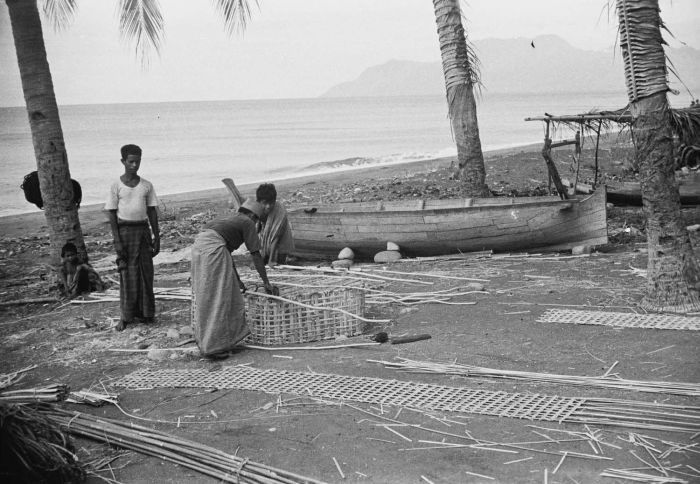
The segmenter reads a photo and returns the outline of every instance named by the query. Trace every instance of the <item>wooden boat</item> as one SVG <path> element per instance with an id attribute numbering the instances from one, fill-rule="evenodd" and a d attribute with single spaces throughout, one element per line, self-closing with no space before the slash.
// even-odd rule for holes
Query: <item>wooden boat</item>
<path id="1" fill-rule="evenodd" d="M 405 256 L 428 256 L 487 250 L 500 251 L 518 251 L 528 249 L 564 250 L 580 244 L 599 245 L 607 243 L 606 197 L 604 186 L 591 195 L 565 200 L 553 197 L 488 198 L 348 203 L 325 206 L 307 206 L 290 209 L 288 214 L 295 246 L 295 256 L 306 258 L 335 258 L 343 247 L 351 247 L 358 257 L 367 259 L 384 250 L 388 241 L 398 244 Z"/>
<path id="2" fill-rule="evenodd" d="M 608 195 L 608 202 L 619 205 L 642 206 L 642 200 L 640 184 L 637 182 L 627 182 L 616 188 L 608 188 L 607 197 Z M 696 179 L 692 181 L 681 181 L 679 184 L 679 192 L 682 205 L 700 205 L 700 180 Z"/>

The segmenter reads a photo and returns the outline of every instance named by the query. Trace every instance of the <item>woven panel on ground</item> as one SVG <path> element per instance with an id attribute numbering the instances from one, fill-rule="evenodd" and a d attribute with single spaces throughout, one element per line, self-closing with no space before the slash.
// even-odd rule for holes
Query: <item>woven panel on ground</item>
<path id="1" fill-rule="evenodd" d="M 245 342 L 249 344 L 276 345 L 334 339 L 340 336 L 353 336 L 363 333 L 364 323 L 361 319 L 365 311 L 365 295 L 362 285 L 357 281 L 321 276 L 309 276 L 295 279 L 293 284 L 278 284 L 272 281 L 280 290 L 280 297 L 276 298 L 253 292 L 245 292 L 246 308 L 246 317 L 251 333 Z"/>
<path id="2" fill-rule="evenodd" d="M 426 410 L 449 411 L 544 421 L 571 422 L 699 433 L 700 429 L 700 407 L 627 400 L 595 398 L 577 398 L 535 394 L 511 393 L 375 378 L 261 369 L 240 365 L 213 371 L 203 368 L 187 369 L 139 370 L 113 382 L 112 386 L 143 390 L 157 388 L 210 388 L 260 391 L 272 394 L 286 393 L 308 397 L 407 407 Z"/>
<path id="3" fill-rule="evenodd" d="M 566 310 L 552 309 L 547 311 L 536 320 L 540 322 L 562 323 L 591 325 L 601 325 L 617 327 L 659 329 L 692 330 L 700 330 L 700 317 L 693 317 L 659 314 L 644 314 L 598 311 Z"/>
<path id="4" fill-rule="evenodd" d="M 315 397 L 378 404 L 403 406 L 433 410 L 465 412 L 496 416 L 548 421 L 564 421 L 580 406 L 584 399 L 535 394 L 523 394 L 445 386 L 404 381 L 364 377 L 258 369 L 247 366 L 233 366 L 213 372 L 206 369 L 160 370 L 139 370 L 113 383 L 114 386 L 136 389 L 147 389 L 159 387 L 184 388 L 210 388 L 261 391 L 274 394 L 285 393 Z"/>

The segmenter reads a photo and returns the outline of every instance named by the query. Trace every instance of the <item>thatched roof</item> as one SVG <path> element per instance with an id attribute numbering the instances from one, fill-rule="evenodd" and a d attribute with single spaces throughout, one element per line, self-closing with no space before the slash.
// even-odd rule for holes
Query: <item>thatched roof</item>
<path id="1" fill-rule="evenodd" d="M 543 116 L 527 117 L 524 121 L 540 121 L 565 124 L 575 131 L 581 128 L 596 131 L 600 129 L 607 130 L 616 125 L 622 130 L 629 127 L 633 119 L 628 106 L 621 109 L 594 111 L 579 114 L 555 116 L 547 113 Z M 681 108 L 671 108 L 672 120 L 672 129 L 682 142 L 689 144 L 700 144 L 700 105 L 696 104 L 689 107 Z"/>

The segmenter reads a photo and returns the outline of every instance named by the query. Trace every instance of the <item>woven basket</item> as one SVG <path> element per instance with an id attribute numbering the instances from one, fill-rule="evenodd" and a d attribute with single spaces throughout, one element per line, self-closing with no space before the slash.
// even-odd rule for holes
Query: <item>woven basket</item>
<path id="1" fill-rule="evenodd" d="M 251 334 L 244 341 L 249 344 L 278 345 L 334 339 L 340 336 L 354 336 L 363 332 L 365 322 L 351 315 L 363 317 L 365 310 L 364 292 L 361 285 L 354 281 L 344 281 L 331 277 L 311 276 L 307 278 L 295 279 L 293 285 L 272 281 L 280 290 L 280 296 L 293 302 L 280 301 L 250 292 L 245 293 L 246 309 L 246 318 Z M 300 303 L 315 307 L 313 309 L 294 303 Z M 353 315 L 337 311 L 341 309 Z"/>

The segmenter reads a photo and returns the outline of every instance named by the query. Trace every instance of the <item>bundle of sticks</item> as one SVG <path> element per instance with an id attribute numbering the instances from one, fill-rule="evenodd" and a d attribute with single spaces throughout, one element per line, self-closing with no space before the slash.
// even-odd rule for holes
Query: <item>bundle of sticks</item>
<path id="1" fill-rule="evenodd" d="M 54 402 L 64 401 L 68 396 L 70 392 L 69 387 L 64 384 L 52 384 L 47 386 L 39 388 L 34 388 L 15 390 L 8 390 L 0 391 L 0 401 L 10 403 Z"/>
<path id="2" fill-rule="evenodd" d="M 224 482 L 241 483 L 290 484 L 322 484 L 320 481 L 223 452 L 212 447 L 176 437 L 172 435 L 128 422 L 124 423 L 119 421 L 98 417 L 83 413 L 64 410 L 54 406 L 45 408 L 43 412 L 45 416 L 66 431 L 72 434 L 155 457 L 186 467 Z"/>

